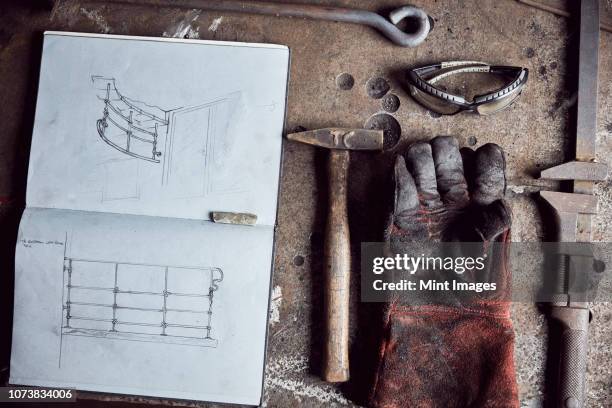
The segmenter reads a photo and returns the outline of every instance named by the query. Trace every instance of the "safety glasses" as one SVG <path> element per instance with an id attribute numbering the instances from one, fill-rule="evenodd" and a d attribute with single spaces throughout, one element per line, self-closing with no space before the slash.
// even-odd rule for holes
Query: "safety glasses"
<path id="1" fill-rule="evenodd" d="M 492 66 L 484 62 L 470 61 L 454 61 L 436 64 L 413 69 L 408 73 L 409 89 L 413 98 L 427 109 L 443 115 L 453 115 L 462 111 L 471 111 L 483 115 L 488 115 L 507 108 L 517 99 L 528 79 L 528 72 L 526 68 L 506 66 Z M 483 73 L 500 75 L 507 79 L 506 85 L 488 93 L 475 96 L 471 102 L 466 97 L 449 93 L 435 84 L 442 79 L 450 76 L 463 73 Z"/>

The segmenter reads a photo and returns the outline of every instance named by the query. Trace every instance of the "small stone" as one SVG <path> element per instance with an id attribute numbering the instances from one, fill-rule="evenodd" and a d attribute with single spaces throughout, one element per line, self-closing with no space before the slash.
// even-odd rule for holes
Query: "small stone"
<path id="1" fill-rule="evenodd" d="M 342 73 L 336 77 L 336 83 L 337 87 L 341 90 L 349 90 L 353 88 L 354 84 L 354 78 L 351 74 L 347 73 Z"/>
<path id="2" fill-rule="evenodd" d="M 366 129 L 372 129 L 383 130 L 384 138 L 383 145 L 383 149 L 386 150 L 392 149 L 398 142 L 401 137 L 401 127 L 398 121 L 393 116 L 384 113 L 380 113 L 372 116 L 365 122 L 364 127 Z"/>
<path id="3" fill-rule="evenodd" d="M 400 99 L 394 94 L 389 94 L 384 97 L 382 101 L 382 108 L 386 111 L 391 113 L 395 112 L 399 109 L 400 105 Z"/>
<path id="4" fill-rule="evenodd" d="M 369 79 L 366 84 L 366 88 L 367 94 L 371 97 L 375 99 L 380 99 L 390 90 L 390 86 L 387 81 L 383 78 L 379 77 L 375 77 Z"/>
<path id="5" fill-rule="evenodd" d="M 293 262 L 295 266 L 301 266 L 303 265 L 305 261 L 304 257 L 300 255 L 297 255 L 293 258 Z"/>

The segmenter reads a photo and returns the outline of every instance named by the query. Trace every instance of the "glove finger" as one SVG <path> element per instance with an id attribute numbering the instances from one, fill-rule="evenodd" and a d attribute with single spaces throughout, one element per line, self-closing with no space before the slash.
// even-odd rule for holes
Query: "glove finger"
<path id="1" fill-rule="evenodd" d="M 474 161 L 474 188 L 472 196 L 473 202 L 480 205 L 487 205 L 495 201 L 503 198 L 506 186 L 505 177 L 505 159 L 503 151 L 500 146 L 491 143 L 482 146 L 476 151 Z"/>
<path id="2" fill-rule="evenodd" d="M 411 146 L 406 153 L 407 166 L 415 181 L 421 204 L 428 209 L 434 209 L 442 207 L 442 203 L 437 188 L 436 175 L 431 146 L 429 143 L 419 142 Z"/>
<path id="3" fill-rule="evenodd" d="M 464 169 L 464 174 L 468 187 L 469 195 L 472 196 L 474 189 L 474 181 L 475 177 L 474 173 L 475 151 L 468 147 L 464 147 L 459 150 L 461 155 Z"/>
<path id="4" fill-rule="evenodd" d="M 419 205 L 417 190 L 415 182 L 412 176 L 407 170 L 404 158 L 400 155 L 398 155 L 395 164 L 395 189 L 394 212 L 395 215 L 399 215 L 407 211 L 411 213 L 415 212 L 418 209 Z"/>
<path id="5" fill-rule="evenodd" d="M 468 204 L 469 199 L 467 185 L 464 173 L 463 163 L 458 144 L 457 139 L 450 136 L 441 136 L 434 138 L 431 142 L 432 150 L 437 180 L 438 190 L 444 203 L 459 206 L 464 206 Z"/>

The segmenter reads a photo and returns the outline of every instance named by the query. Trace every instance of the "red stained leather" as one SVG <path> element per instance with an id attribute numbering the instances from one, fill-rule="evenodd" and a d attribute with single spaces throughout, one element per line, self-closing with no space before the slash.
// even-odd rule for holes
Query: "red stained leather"
<path id="1" fill-rule="evenodd" d="M 437 306 L 410 307 L 393 305 L 389 309 L 385 337 L 380 352 L 380 364 L 371 406 L 380 408 L 411 407 L 427 408 L 432 407 L 518 407 L 518 397 L 513 358 L 514 335 L 507 311 L 496 310 L 493 314 L 480 310 L 459 309 Z"/>

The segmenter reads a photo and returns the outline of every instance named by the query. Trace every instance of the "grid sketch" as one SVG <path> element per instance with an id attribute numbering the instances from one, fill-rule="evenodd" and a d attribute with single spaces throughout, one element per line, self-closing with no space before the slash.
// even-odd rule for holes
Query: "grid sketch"
<path id="1" fill-rule="evenodd" d="M 94 337 L 121 340 L 168 343 L 207 347 L 217 347 L 217 341 L 213 336 L 213 298 L 223 278 L 222 270 L 215 267 L 190 267 L 146 264 L 80 259 L 65 256 L 63 269 L 64 277 L 62 335 Z"/>

